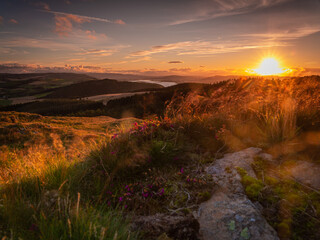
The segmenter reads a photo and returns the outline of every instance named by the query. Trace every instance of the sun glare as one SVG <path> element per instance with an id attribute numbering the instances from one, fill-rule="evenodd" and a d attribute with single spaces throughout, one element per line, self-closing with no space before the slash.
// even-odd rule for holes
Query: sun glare
<path id="1" fill-rule="evenodd" d="M 280 65 L 278 61 L 274 58 L 264 58 L 257 69 L 253 69 L 254 72 L 260 75 L 266 76 L 269 75 L 278 75 L 283 73 L 286 72 L 286 69 L 280 67 Z"/>

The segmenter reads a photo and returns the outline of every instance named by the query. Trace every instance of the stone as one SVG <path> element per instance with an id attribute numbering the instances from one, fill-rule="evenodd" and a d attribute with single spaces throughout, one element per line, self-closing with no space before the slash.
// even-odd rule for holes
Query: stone
<path id="1" fill-rule="evenodd" d="M 291 176 L 292 177 L 302 183 L 318 190 L 320 190 L 320 165 L 315 163 L 304 161 L 297 161 L 294 165 L 287 169 L 287 170 Z"/>
<path id="2" fill-rule="evenodd" d="M 132 219 L 132 225 L 131 227 L 133 231 L 138 230 L 142 231 L 147 233 L 147 236 L 143 236 L 147 239 L 177 239 L 192 240 L 196 240 L 200 239 L 198 234 L 199 232 L 199 224 L 192 214 L 187 215 L 177 214 L 173 215 L 161 214 L 159 213 L 154 215 L 148 216 L 137 216 Z M 163 238 L 166 236 L 168 238 Z"/>
<path id="3" fill-rule="evenodd" d="M 249 200 L 245 193 L 241 183 L 241 178 L 236 169 L 238 167 L 244 168 L 251 177 L 256 177 L 251 165 L 254 161 L 254 157 L 258 156 L 272 160 L 269 155 L 261 154 L 262 150 L 258 148 L 249 148 L 242 151 L 229 154 L 227 154 L 222 158 L 217 160 L 210 166 L 206 169 L 209 174 L 212 174 L 213 179 L 217 184 L 213 195 L 208 201 L 201 204 L 197 216 L 200 226 L 200 233 L 204 240 L 245 240 L 249 239 L 254 240 L 279 240 L 276 232 L 266 221 L 261 214 L 261 209 Z"/>

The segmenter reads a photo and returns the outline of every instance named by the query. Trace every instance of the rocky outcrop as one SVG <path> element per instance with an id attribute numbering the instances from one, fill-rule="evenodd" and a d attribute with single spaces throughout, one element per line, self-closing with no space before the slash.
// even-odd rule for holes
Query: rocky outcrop
<path id="1" fill-rule="evenodd" d="M 212 175 L 217 185 L 212 197 L 209 201 L 201 204 L 199 211 L 195 214 L 200 224 L 200 233 L 204 240 L 245 240 L 247 239 L 258 240 L 262 239 L 267 240 L 274 240 L 279 239 L 275 231 L 267 222 L 260 213 L 260 207 L 251 202 L 247 197 L 242 186 L 240 176 L 235 168 L 238 167 L 245 169 L 250 176 L 255 177 L 255 174 L 251 166 L 255 156 L 259 156 L 268 160 L 273 159 L 270 155 L 262 153 L 260 148 L 249 148 L 242 151 L 230 154 L 226 154 L 223 158 L 216 160 L 215 163 L 207 168 L 207 172 Z"/>
<path id="2" fill-rule="evenodd" d="M 134 231 L 139 229 L 140 231 L 145 232 L 144 239 L 173 239 L 194 240 L 198 240 L 199 238 L 198 234 L 199 230 L 199 224 L 197 220 L 191 215 L 176 214 L 174 215 L 160 214 L 161 213 L 149 216 L 137 216 L 133 218 L 133 222 L 132 229 Z"/>
<path id="3" fill-rule="evenodd" d="M 297 161 L 295 164 L 287 169 L 289 175 L 299 182 L 306 185 L 318 190 L 320 190 L 320 174 L 319 176 L 320 170 L 320 165 L 311 162 L 303 161 Z"/>

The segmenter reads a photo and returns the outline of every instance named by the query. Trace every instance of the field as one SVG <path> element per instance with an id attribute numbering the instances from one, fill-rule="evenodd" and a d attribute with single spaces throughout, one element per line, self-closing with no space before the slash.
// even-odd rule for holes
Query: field
<path id="1" fill-rule="evenodd" d="M 194 216 L 202 203 L 214 196 L 218 184 L 206 170 L 225 154 L 239 151 L 251 147 L 259 147 L 264 152 L 272 155 L 272 161 L 256 157 L 252 165 L 256 178 L 252 177 L 245 169 L 237 168 L 244 191 L 251 201 L 261 207 L 261 214 L 276 231 L 280 239 L 320 239 L 320 179 L 318 173 L 320 161 L 320 96 L 320 76 L 281 79 L 252 78 L 232 80 L 209 85 L 203 84 L 183 84 L 161 89 L 155 92 L 109 101 L 107 105 L 94 106 L 91 113 L 83 111 L 92 103 L 86 102 L 77 102 L 81 107 L 70 107 L 77 100 L 53 100 L 65 105 L 61 112 L 46 108 L 51 104 L 44 102 L 20 106 L 22 112 L 2 111 L 0 115 L 1 174 L 0 179 L 0 237 L 7 239 L 199 239 L 199 224 Z M 25 112 L 43 108 L 42 115 Z M 121 118 L 125 112 L 130 113 L 131 118 Z M 151 224 L 158 221 L 160 226 Z M 96 117 L 83 117 L 91 114 Z M 167 222 L 161 225 L 164 218 Z"/>

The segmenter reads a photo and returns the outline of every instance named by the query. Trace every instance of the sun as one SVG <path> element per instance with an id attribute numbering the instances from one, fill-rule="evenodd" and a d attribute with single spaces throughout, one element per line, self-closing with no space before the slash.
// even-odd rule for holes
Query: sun
<path id="1" fill-rule="evenodd" d="M 285 73 L 287 70 L 283 68 L 281 68 L 279 63 L 276 59 L 272 57 L 267 57 L 269 58 L 264 58 L 261 62 L 258 68 L 253 70 L 255 73 L 263 76 L 274 75 L 279 75 Z"/>

